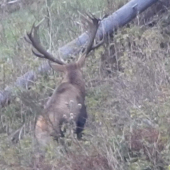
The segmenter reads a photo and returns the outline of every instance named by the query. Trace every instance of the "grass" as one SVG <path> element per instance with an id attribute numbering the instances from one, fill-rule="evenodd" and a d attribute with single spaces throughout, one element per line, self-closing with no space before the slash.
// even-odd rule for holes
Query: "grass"
<path id="1" fill-rule="evenodd" d="M 34 126 L 37 116 L 41 111 L 45 103 L 55 87 L 60 82 L 60 76 L 56 73 L 52 73 L 40 76 L 38 80 L 30 90 L 16 89 L 19 93 L 13 102 L 8 106 L 0 109 L 0 169 L 12 170 L 31 169 L 40 169 L 45 170 L 49 169 L 80 170 L 146 170 L 168 170 L 170 165 L 169 160 L 170 155 L 169 148 L 170 136 L 169 132 L 170 126 L 170 109 L 169 60 L 169 19 L 169 11 L 159 16 L 155 25 L 151 27 L 133 23 L 127 27 L 120 29 L 114 36 L 109 43 L 97 50 L 87 60 L 86 66 L 83 70 L 85 75 L 87 89 L 86 102 L 89 116 L 84 133 L 82 141 L 78 141 L 74 138 L 63 139 L 62 144 L 53 142 L 42 152 L 34 139 Z M 26 30 L 29 30 L 34 20 L 40 20 L 47 15 L 47 7 L 46 2 L 42 1 L 38 6 L 35 2 L 31 5 L 24 6 L 22 9 L 10 14 L 3 15 L 4 18 L 0 20 L 0 41 L 1 45 L 0 50 L 0 90 L 12 83 L 20 76 L 31 69 L 36 69 L 41 61 L 35 58 L 32 54 L 29 46 L 23 39 Z M 48 27 L 46 21 L 42 26 L 40 30 L 41 39 L 46 48 L 50 47 L 54 52 L 61 46 L 78 36 L 84 29 L 76 23 L 82 21 L 77 11 L 92 11 L 98 16 L 102 16 L 104 12 L 108 13 L 118 8 L 124 1 L 116 1 L 113 5 L 111 1 L 94 0 L 70 1 L 51 1 L 49 7 L 51 23 L 51 28 Z"/>

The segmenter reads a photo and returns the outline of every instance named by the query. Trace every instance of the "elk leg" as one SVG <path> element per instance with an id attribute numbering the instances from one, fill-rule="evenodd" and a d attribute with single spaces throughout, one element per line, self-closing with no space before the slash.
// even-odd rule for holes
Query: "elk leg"
<path id="1" fill-rule="evenodd" d="M 82 132 L 84 128 L 85 122 L 86 124 L 87 114 L 86 107 L 87 106 L 83 105 L 80 111 L 80 113 L 76 124 L 77 126 L 76 130 L 77 138 L 80 139 L 82 138 Z"/>

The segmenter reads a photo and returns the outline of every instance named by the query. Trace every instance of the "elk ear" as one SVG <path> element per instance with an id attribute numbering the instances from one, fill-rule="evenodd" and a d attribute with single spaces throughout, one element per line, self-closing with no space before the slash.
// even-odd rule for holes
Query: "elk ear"
<path id="1" fill-rule="evenodd" d="M 49 62 L 49 64 L 53 70 L 61 72 L 65 72 L 66 70 L 66 69 L 65 65 L 62 65 L 54 63 Z"/>
<path id="2" fill-rule="evenodd" d="M 82 57 L 80 57 L 76 63 L 78 68 L 82 68 L 84 66 L 85 62 L 85 58 L 86 58 L 84 54 Z"/>

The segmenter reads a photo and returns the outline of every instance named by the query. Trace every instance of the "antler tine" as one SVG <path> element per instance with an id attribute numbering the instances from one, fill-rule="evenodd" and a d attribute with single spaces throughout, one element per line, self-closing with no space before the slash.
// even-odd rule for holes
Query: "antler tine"
<path id="1" fill-rule="evenodd" d="M 24 36 L 25 41 L 29 43 L 30 44 L 32 44 L 30 40 L 29 41 L 28 37 Z"/>
<path id="2" fill-rule="evenodd" d="M 93 14 L 86 12 L 86 15 L 91 19 L 93 23 L 91 23 L 87 18 L 86 20 L 89 24 L 90 26 L 90 30 L 92 26 L 93 27 L 95 26 L 93 25 L 98 25 L 99 27 L 99 21 L 100 23 L 101 19 L 95 17 Z M 103 36 L 102 40 L 101 40 L 96 44 L 94 46 L 94 41 L 93 39 L 93 44 L 89 50 L 93 50 L 97 48 L 102 45 L 104 41 L 104 37 Z M 92 35 L 94 35 L 93 33 Z M 97 33 L 97 30 L 96 31 Z M 87 49 L 88 51 L 88 48 Z"/>
<path id="3" fill-rule="evenodd" d="M 99 21 L 101 19 L 96 18 L 95 15 L 91 14 L 93 13 L 86 12 L 85 13 L 91 20 L 96 19 Z"/>
<path id="4" fill-rule="evenodd" d="M 66 64 L 65 63 L 59 60 L 54 57 L 53 56 L 52 54 L 48 53 L 40 43 L 39 37 L 38 35 L 38 31 L 39 27 L 44 20 L 44 19 L 40 21 L 36 27 L 35 25 L 35 21 L 32 27 L 30 32 L 28 34 L 27 32 L 27 37 L 24 37 L 27 42 L 33 44 L 31 45 L 35 48 L 33 49 L 32 50 L 33 54 L 37 56 L 38 57 L 47 59 L 58 64 L 62 65 Z M 36 48 L 36 52 L 35 50 Z"/>
<path id="5" fill-rule="evenodd" d="M 91 50 L 93 50 L 97 48 L 103 44 L 104 42 L 104 38 L 96 44 L 92 46 Z"/>
<path id="6" fill-rule="evenodd" d="M 89 35 L 90 39 L 86 48 L 84 52 L 84 53 L 87 57 L 88 53 L 92 50 L 92 47 L 94 50 L 93 45 L 96 34 L 99 24 L 100 19 L 96 18 L 94 15 L 86 13 L 86 14 L 90 19 L 92 22 L 92 23 L 87 19 L 86 19 L 89 25 Z"/>
<path id="7" fill-rule="evenodd" d="M 89 37 L 89 41 L 88 42 L 87 47 L 85 47 L 85 49 L 83 53 L 79 58 L 77 62 L 78 67 L 80 68 L 84 65 L 85 59 L 90 51 L 95 48 L 94 47 L 94 45 L 93 47 L 95 37 L 96 35 L 99 24 L 99 21 L 101 21 L 94 16 L 95 15 L 89 14 L 86 13 L 86 15 L 87 15 L 89 19 L 88 19 L 83 15 L 81 14 L 88 23 L 89 27 L 88 33 Z"/>
<path id="8" fill-rule="evenodd" d="M 32 53 L 36 56 L 40 58 L 45 58 L 44 55 L 41 54 L 36 52 L 35 49 L 32 49 Z"/>

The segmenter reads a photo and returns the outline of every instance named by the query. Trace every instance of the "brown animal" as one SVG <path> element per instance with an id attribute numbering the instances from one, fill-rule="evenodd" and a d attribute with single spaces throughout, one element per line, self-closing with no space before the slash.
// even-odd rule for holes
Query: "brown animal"
<path id="1" fill-rule="evenodd" d="M 90 51 L 95 48 L 99 46 L 101 43 L 94 46 L 93 44 L 94 40 L 99 24 L 99 20 L 92 15 L 88 15 L 89 19 L 85 18 L 89 25 L 89 31 L 88 33 L 90 37 L 87 46 L 82 53 L 77 62 L 73 63 L 67 64 L 60 60 L 55 58 L 43 48 L 39 42 L 37 31 L 40 24 L 37 26 L 33 25 L 30 33 L 27 33 L 26 41 L 32 44 L 32 46 L 38 51 L 32 50 L 35 55 L 41 58 L 45 58 L 51 61 L 56 63 L 50 64 L 53 69 L 60 72 L 64 74 L 62 82 L 55 90 L 50 99 L 48 100 L 42 113 L 38 118 L 36 123 L 35 130 L 35 135 L 39 143 L 45 145 L 51 140 L 51 136 L 56 139 L 64 136 L 64 130 L 62 129 L 63 123 L 68 123 L 75 122 L 76 128 L 74 129 L 78 139 L 80 138 L 87 118 L 87 113 L 85 103 L 84 105 L 85 99 L 85 83 L 83 78 L 81 69 L 85 62 L 85 59 Z"/>

